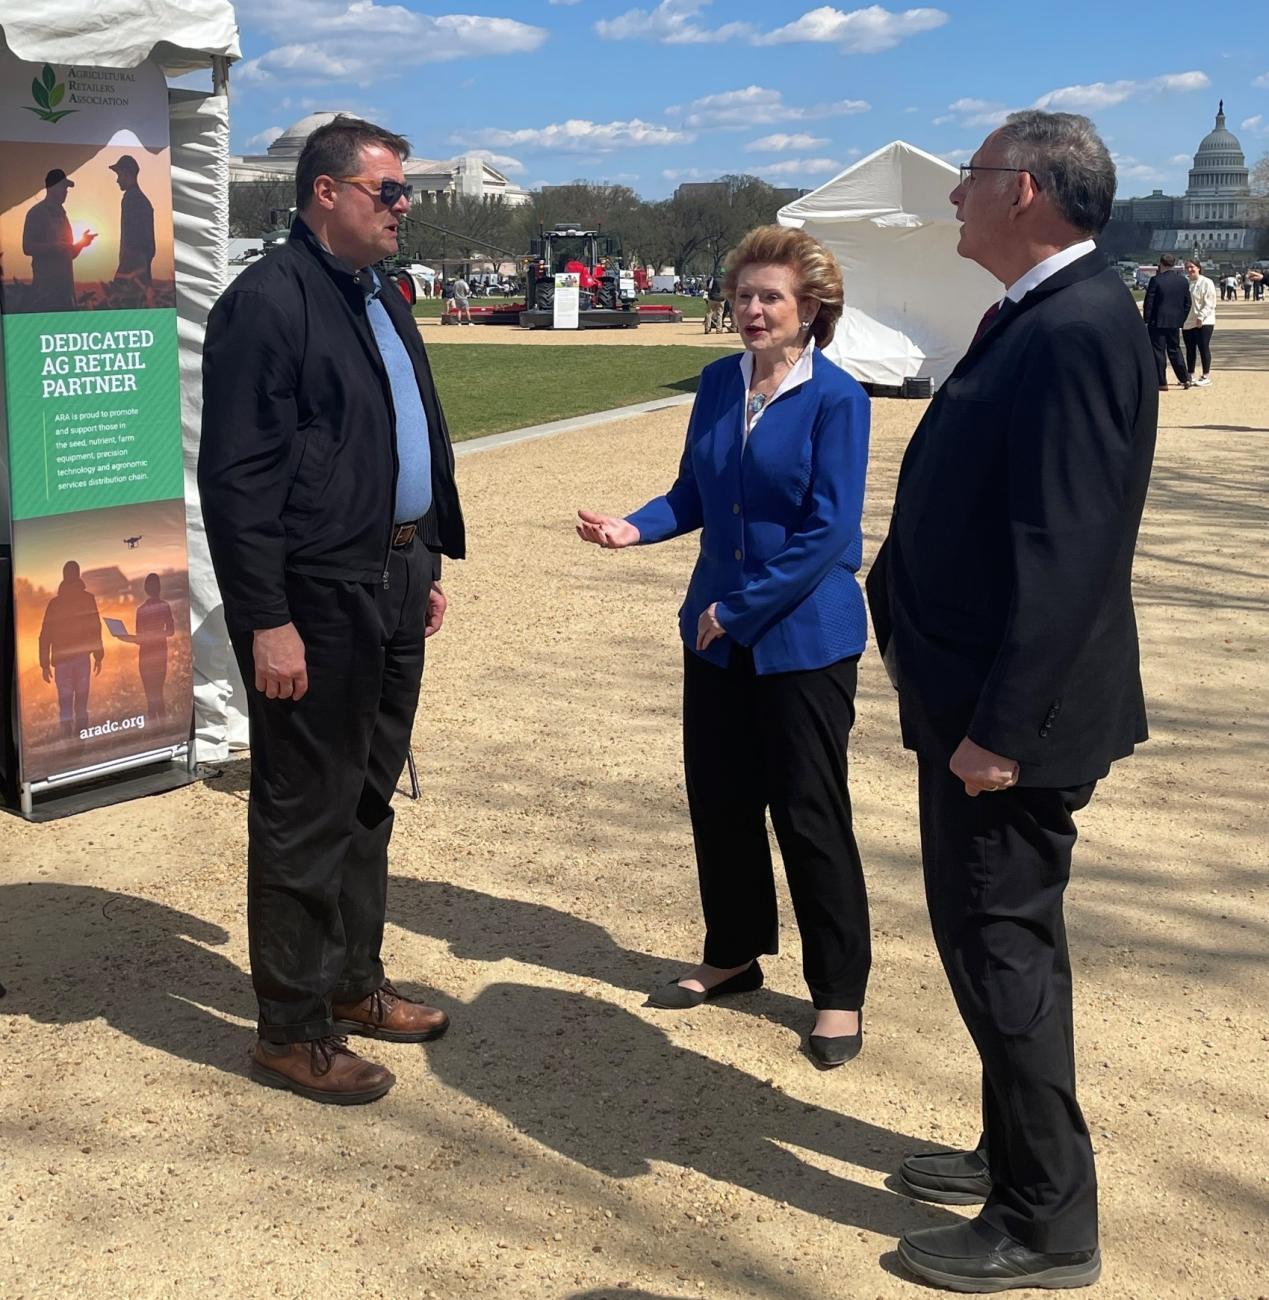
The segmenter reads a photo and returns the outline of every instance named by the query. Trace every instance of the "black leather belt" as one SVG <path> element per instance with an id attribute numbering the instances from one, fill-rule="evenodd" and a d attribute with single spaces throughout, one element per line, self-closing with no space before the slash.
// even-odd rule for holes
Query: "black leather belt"
<path id="1" fill-rule="evenodd" d="M 418 530 L 418 524 L 413 522 L 395 525 L 391 539 L 391 547 L 395 549 L 405 547 L 413 541 Z"/>

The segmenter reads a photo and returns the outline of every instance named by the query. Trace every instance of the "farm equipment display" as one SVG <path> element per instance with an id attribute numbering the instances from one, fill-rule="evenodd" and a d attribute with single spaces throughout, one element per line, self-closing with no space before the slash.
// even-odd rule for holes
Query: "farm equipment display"
<path id="1" fill-rule="evenodd" d="M 523 328 L 553 328 L 554 320 L 555 275 L 566 273 L 577 274 L 580 295 L 579 328 L 636 328 L 640 321 L 634 275 L 621 268 L 621 246 L 618 237 L 595 230 L 580 229 L 575 223 L 557 223 L 551 230 L 540 229 L 538 237 L 532 240 L 526 276 L 526 302 L 518 321 Z"/>

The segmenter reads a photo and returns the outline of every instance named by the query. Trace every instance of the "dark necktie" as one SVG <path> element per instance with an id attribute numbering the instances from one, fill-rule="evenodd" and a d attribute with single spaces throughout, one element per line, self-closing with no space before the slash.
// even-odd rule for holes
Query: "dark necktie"
<path id="1" fill-rule="evenodd" d="M 1002 310 L 1002 302 L 994 302 L 986 311 L 981 318 L 971 342 L 972 348 L 995 320 Z"/>

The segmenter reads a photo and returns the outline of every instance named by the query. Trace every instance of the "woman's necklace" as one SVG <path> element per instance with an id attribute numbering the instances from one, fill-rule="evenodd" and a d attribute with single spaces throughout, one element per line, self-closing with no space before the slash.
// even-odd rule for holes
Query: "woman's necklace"
<path id="1" fill-rule="evenodd" d="M 759 392 L 754 392 L 749 396 L 747 408 L 748 413 L 751 418 L 755 416 L 763 410 L 769 399 L 767 395 Z"/>

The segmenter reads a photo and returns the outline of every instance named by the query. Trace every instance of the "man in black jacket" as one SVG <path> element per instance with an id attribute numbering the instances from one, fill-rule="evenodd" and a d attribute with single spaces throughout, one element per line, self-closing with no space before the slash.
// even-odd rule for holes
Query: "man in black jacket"
<path id="1" fill-rule="evenodd" d="M 444 1013 L 403 998 L 385 978 L 380 952 L 384 924 L 392 795 L 405 763 L 423 668 L 425 639 L 440 629 L 447 604 L 439 583 L 439 555 L 462 558 L 466 546 L 448 433 L 418 330 L 400 295 L 372 267 L 397 248 L 397 226 L 412 197 L 402 171 L 408 142 L 367 122 L 340 117 L 311 134 L 297 164 L 297 217 L 288 243 L 238 276 L 210 314 L 204 353 L 204 410 L 199 483 L 208 537 L 230 634 L 249 694 L 252 772 L 248 828 L 248 923 L 252 976 L 259 1003 L 259 1038 L 250 1070 L 256 1081 L 319 1101 L 351 1104 L 380 1098 L 395 1082 L 388 1069 L 350 1053 L 341 1034 L 412 1043 L 438 1037 L 449 1024 Z"/>
<path id="2" fill-rule="evenodd" d="M 1111 765 L 1146 737 L 1130 570 L 1152 461 L 1158 400 L 1148 337 L 1130 294 L 1091 241 L 1110 216 L 1115 168 L 1087 118 L 1030 111 L 1013 115 L 984 141 L 951 197 L 961 224 L 959 252 L 985 267 L 1008 289 L 926 413 L 903 459 L 889 534 L 867 582 L 878 643 L 897 686 L 904 743 L 917 754 L 923 868 L 935 943 L 983 1067 L 983 1135 L 976 1150 L 908 1157 L 899 1176 L 909 1192 L 938 1202 L 986 1202 L 978 1218 L 962 1225 L 911 1232 L 900 1242 L 900 1258 L 928 1281 L 959 1290 L 1086 1285 L 1100 1273 L 1095 1178 L 1090 1138 L 1075 1096 L 1071 976 L 1063 913 L 1077 813 Z"/>
<path id="3" fill-rule="evenodd" d="M 1190 288 L 1188 279 L 1171 254 L 1165 253 L 1159 258 L 1157 274 L 1147 284 L 1143 312 L 1154 354 L 1159 391 L 1168 391 L 1166 366 L 1169 361 L 1181 387 L 1188 390 L 1192 385 L 1192 379 L 1182 355 L 1180 332 L 1190 312 Z"/>

